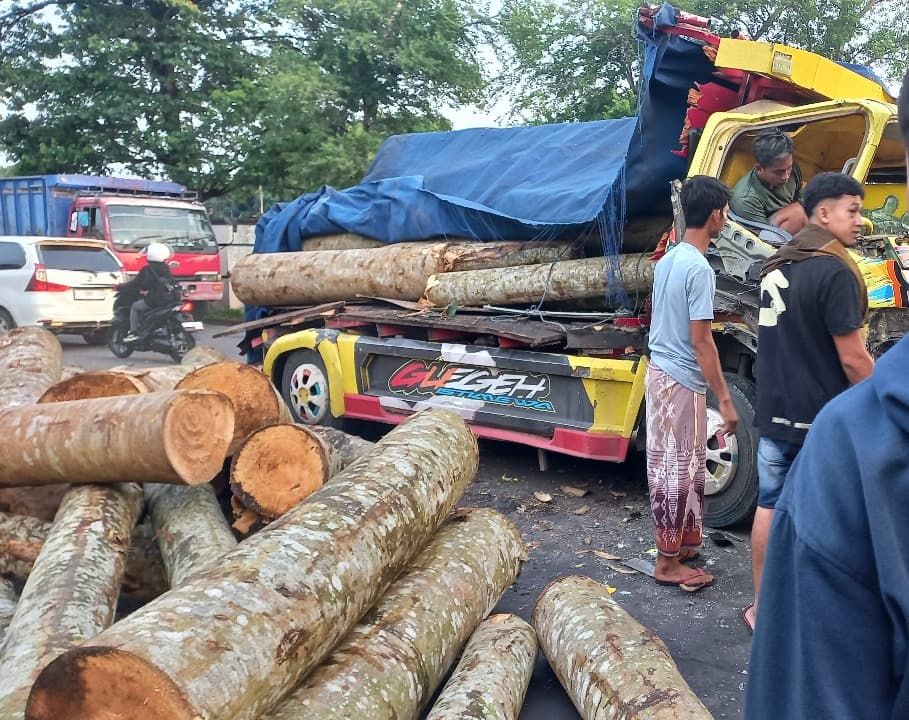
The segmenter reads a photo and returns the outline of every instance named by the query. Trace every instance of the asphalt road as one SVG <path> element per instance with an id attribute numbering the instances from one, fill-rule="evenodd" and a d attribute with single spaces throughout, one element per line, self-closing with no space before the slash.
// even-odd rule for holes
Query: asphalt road
<path id="1" fill-rule="evenodd" d="M 621 465 L 581 460 L 554 454 L 548 455 L 548 471 L 540 471 L 536 450 L 506 443 L 482 442 L 480 472 L 460 505 L 493 507 L 506 514 L 522 531 L 529 557 L 518 580 L 499 602 L 496 612 L 513 612 L 528 620 L 538 595 L 551 581 L 566 575 L 583 574 L 616 589 L 613 596 L 635 619 L 662 637 L 687 682 L 716 718 L 741 717 L 750 637 L 740 619 L 740 609 L 751 600 L 750 546 L 747 527 L 732 528 L 717 542 L 708 537 L 702 549 L 700 564 L 718 577 L 715 586 L 692 594 L 658 585 L 644 574 L 624 574 L 618 562 L 604 560 L 590 551 L 599 550 L 622 557 L 653 561 L 654 544 L 642 461 L 639 457 Z M 573 720 L 579 716 L 541 653 L 520 720 Z M 140 366 L 170 364 L 168 356 L 138 352 L 125 361 L 115 358 L 106 348 L 88 347 L 79 336 L 61 336 L 66 364 L 95 370 L 125 363 Z M 224 328 L 210 327 L 196 336 L 199 343 L 215 346 L 229 357 L 240 359 L 235 346 L 240 336 L 212 339 L 210 335 Z M 385 428 L 360 423 L 356 430 L 375 440 Z M 572 497 L 559 489 L 564 484 L 589 491 L 584 497 Z M 552 496 L 548 503 L 536 499 L 535 491 Z"/>

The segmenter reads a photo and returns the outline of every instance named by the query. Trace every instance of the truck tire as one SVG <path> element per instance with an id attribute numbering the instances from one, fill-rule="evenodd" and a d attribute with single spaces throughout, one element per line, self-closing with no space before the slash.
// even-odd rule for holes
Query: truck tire
<path id="1" fill-rule="evenodd" d="M 192 316 L 194 321 L 203 321 L 208 313 L 209 303 L 208 301 L 194 301 L 193 303 Z"/>
<path id="2" fill-rule="evenodd" d="M 758 433 L 753 424 L 755 413 L 755 384 L 742 376 L 726 373 L 725 377 L 739 420 L 736 432 L 731 436 L 717 435 L 721 421 L 716 396 L 708 388 L 707 397 L 708 420 L 707 424 L 708 442 L 704 521 L 707 526 L 726 527 L 749 520 L 754 513 L 758 491 L 757 453 Z"/>
<path id="3" fill-rule="evenodd" d="M 340 428 L 343 422 L 342 418 L 336 417 L 331 413 L 328 375 L 323 360 L 317 351 L 306 349 L 298 349 L 289 355 L 284 365 L 281 383 L 281 393 L 295 420 L 300 423 Z"/>

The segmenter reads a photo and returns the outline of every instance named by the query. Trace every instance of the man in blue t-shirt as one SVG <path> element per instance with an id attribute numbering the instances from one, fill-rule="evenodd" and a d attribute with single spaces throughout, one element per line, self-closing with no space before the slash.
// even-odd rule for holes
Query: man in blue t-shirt
<path id="1" fill-rule="evenodd" d="M 738 420 L 723 374 L 711 331 L 715 275 L 704 255 L 711 241 L 719 236 L 726 221 L 730 191 L 724 183 L 708 176 L 693 176 L 682 186 L 681 202 L 687 228 L 683 239 L 655 264 L 651 324 L 649 337 L 650 361 L 647 371 L 646 409 L 647 413 L 647 475 L 658 551 L 654 575 L 657 584 L 677 586 L 690 593 L 712 584 L 714 577 L 702 571 L 684 564 L 696 554 L 702 538 L 706 459 L 706 390 L 708 383 L 718 397 L 724 432 L 734 433 Z"/>
<path id="2" fill-rule="evenodd" d="M 759 618 L 755 631 L 745 705 L 745 720 L 800 720 L 805 717 L 898 720 L 909 714 L 909 489 L 909 390 L 905 369 L 909 364 L 909 338 L 904 338 L 878 361 L 870 378 L 835 397 L 819 412 L 789 473 L 776 508 L 767 549 Z M 905 75 L 899 101 L 900 128 L 909 148 L 909 74 Z"/>
<path id="3" fill-rule="evenodd" d="M 774 512 L 787 473 L 817 413 L 829 400 L 870 374 L 874 363 L 865 347 L 861 331 L 867 306 L 867 292 L 860 270 L 845 248 L 855 245 L 861 230 L 863 188 L 854 178 L 829 171 L 813 177 L 804 192 L 804 203 L 811 222 L 763 265 L 757 367 L 757 401 L 756 422 L 761 433 L 758 448 L 759 497 L 752 530 L 752 562 L 755 601 L 741 612 L 744 622 L 753 630 L 758 608 L 765 550 Z"/>

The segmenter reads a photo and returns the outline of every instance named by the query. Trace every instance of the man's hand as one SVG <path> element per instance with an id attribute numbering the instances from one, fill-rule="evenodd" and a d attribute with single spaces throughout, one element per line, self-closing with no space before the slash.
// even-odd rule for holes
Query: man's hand
<path id="1" fill-rule="evenodd" d="M 737 413 L 730 397 L 728 397 L 719 402 L 719 410 L 723 419 L 723 424 L 722 429 L 725 434 L 734 434 L 737 428 L 739 420 Z"/>

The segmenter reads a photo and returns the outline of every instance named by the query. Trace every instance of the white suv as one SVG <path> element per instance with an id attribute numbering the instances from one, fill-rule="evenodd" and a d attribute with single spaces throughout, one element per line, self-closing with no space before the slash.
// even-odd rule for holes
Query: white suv
<path id="1" fill-rule="evenodd" d="M 89 344 L 104 344 L 113 315 L 113 304 L 116 286 L 125 281 L 122 264 L 103 241 L 42 237 L 0 236 L 0 333 L 16 326 L 40 325 L 56 333 L 81 333 Z"/>

